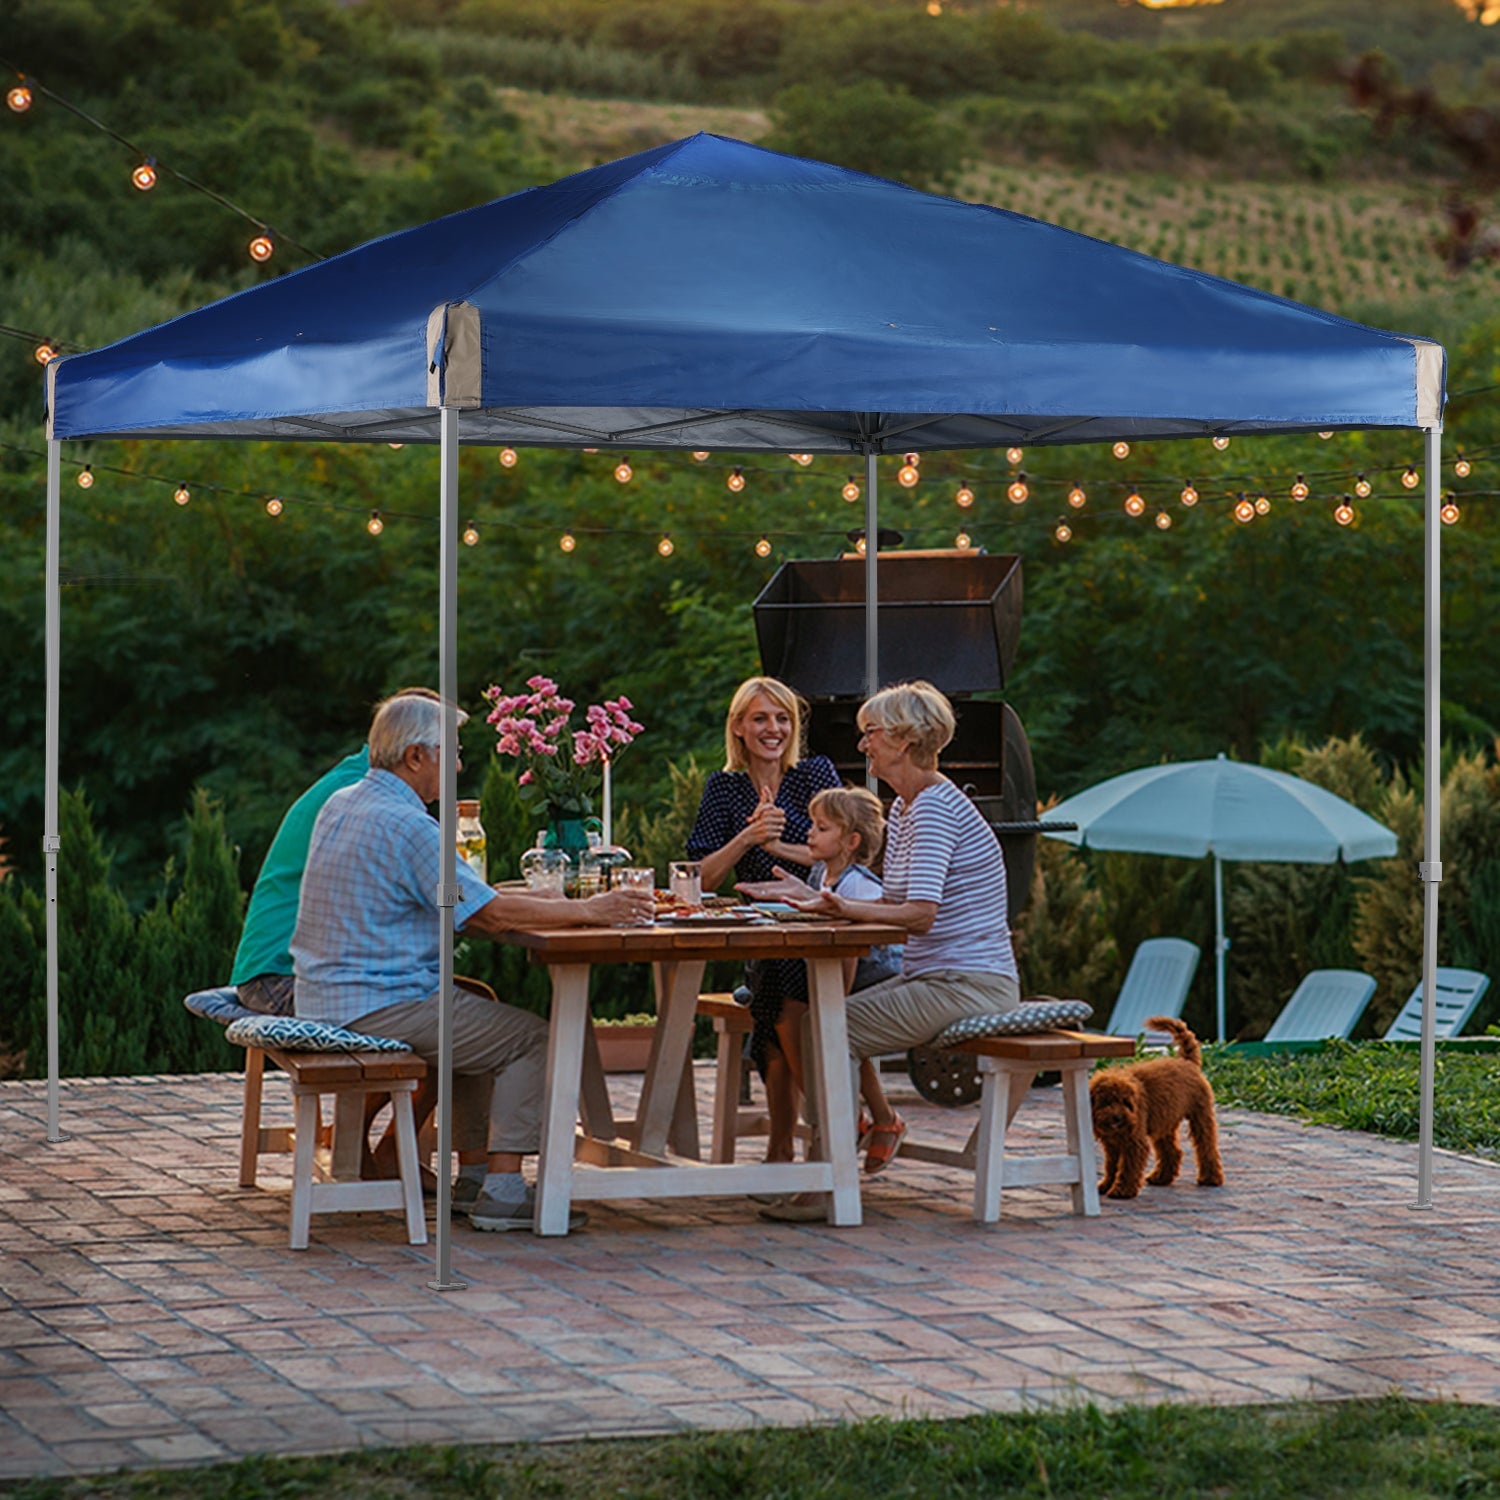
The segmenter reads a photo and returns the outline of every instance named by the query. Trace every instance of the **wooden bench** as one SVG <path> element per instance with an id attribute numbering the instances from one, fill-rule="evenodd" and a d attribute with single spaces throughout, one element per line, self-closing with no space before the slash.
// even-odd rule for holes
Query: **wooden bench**
<path id="1" fill-rule="evenodd" d="M 765 1110 L 741 1109 L 741 1086 L 744 1041 L 753 1029 L 753 1019 L 748 1007 L 737 1003 L 730 994 L 713 993 L 698 996 L 696 1014 L 712 1019 L 716 1037 L 716 1060 L 710 1162 L 729 1163 L 735 1160 L 737 1139 L 743 1135 L 766 1135 L 770 1127 Z"/>
<path id="2" fill-rule="evenodd" d="M 255 1187 L 259 1155 L 291 1153 L 293 1160 L 290 1248 L 308 1248 L 311 1214 L 396 1209 L 405 1211 L 409 1243 L 425 1245 L 427 1238 L 412 1096 L 429 1071 L 424 1060 L 409 1052 L 295 1052 L 247 1047 L 240 1157 L 240 1186 Z M 390 1095 L 400 1174 L 398 1179 L 362 1180 L 360 1176 L 369 1096 Z M 294 1103 L 293 1127 L 266 1127 L 260 1122 L 264 1069 L 267 1058 L 289 1076 Z M 323 1126 L 321 1100 L 326 1094 L 332 1100 L 332 1126 Z"/>
<path id="3" fill-rule="evenodd" d="M 977 1039 L 948 1049 L 977 1058 L 982 1080 L 979 1120 L 962 1150 L 904 1139 L 897 1154 L 919 1161 L 958 1167 L 975 1173 L 973 1218 L 980 1223 L 995 1223 L 1000 1215 L 1003 1187 L 1060 1183 L 1070 1188 L 1074 1214 L 1099 1215 L 1098 1170 L 1092 1130 L 1088 1075 L 1097 1059 L 1134 1056 L 1134 1038 L 1071 1031 L 1048 1032 Z M 1067 1154 L 1045 1156 L 1004 1154 L 1005 1135 L 1038 1071 L 1061 1073 Z"/>

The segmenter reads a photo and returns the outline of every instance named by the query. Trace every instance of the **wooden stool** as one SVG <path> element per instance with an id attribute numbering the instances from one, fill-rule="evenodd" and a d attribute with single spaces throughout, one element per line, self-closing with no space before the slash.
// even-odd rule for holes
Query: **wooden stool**
<path id="1" fill-rule="evenodd" d="M 427 1237 L 411 1097 L 428 1072 L 426 1063 L 411 1052 L 295 1052 L 247 1047 L 240 1163 L 240 1186 L 255 1186 L 259 1155 L 290 1152 L 294 1158 L 290 1235 L 291 1249 L 308 1248 L 311 1214 L 393 1209 L 405 1210 L 409 1243 L 426 1244 Z M 400 1179 L 360 1180 L 366 1101 L 371 1094 L 390 1095 Z M 260 1122 L 264 1067 L 267 1057 L 289 1075 L 294 1103 L 294 1127 L 263 1127 Z M 331 1130 L 321 1125 L 321 1098 L 330 1095 L 334 1114 Z M 318 1147 L 328 1147 L 327 1160 L 318 1161 Z"/>
<path id="2" fill-rule="evenodd" d="M 975 1039 L 948 1049 L 977 1057 L 982 1080 L 979 1121 L 962 1151 L 903 1139 L 898 1154 L 912 1159 L 963 1168 L 974 1172 L 974 1220 L 993 1224 L 1000 1216 L 1002 1187 L 1054 1183 L 1070 1186 L 1074 1214 L 1099 1215 L 1098 1170 L 1092 1131 L 1088 1073 L 1099 1058 L 1134 1056 L 1135 1039 L 1069 1031 L 1047 1032 Z M 1068 1154 L 1055 1156 L 1005 1156 L 1005 1134 L 1038 1071 L 1061 1072 Z"/>

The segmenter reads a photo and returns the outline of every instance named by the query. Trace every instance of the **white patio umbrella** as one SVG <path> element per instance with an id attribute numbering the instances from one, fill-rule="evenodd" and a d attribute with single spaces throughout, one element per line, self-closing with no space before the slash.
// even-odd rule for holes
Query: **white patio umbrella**
<path id="1" fill-rule="evenodd" d="M 1048 810 L 1048 819 L 1075 823 L 1076 831 L 1051 833 L 1047 836 L 1095 849 L 1214 859 L 1217 1036 L 1222 1042 L 1225 1034 L 1225 956 L 1230 945 L 1224 934 L 1222 861 L 1328 863 L 1394 856 L 1398 848 L 1395 834 L 1349 802 L 1301 778 L 1261 766 L 1228 760 L 1222 753 L 1216 759 L 1156 765 L 1125 773 L 1096 785 Z"/>

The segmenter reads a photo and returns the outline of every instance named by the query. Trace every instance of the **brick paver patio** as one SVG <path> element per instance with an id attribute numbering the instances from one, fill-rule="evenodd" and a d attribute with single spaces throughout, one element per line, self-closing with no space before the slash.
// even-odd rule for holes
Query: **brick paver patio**
<path id="1" fill-rule="evenodd" d="M 0 1083 L 0 1478 L 417 1442 L 532 1441 L 840 1420 L 874 1414 L 951 1417 L 1036 1404 L 1333 1398 L 1401 1391 L 1500 1401 L 1500 1165 L 1439 1153 L 1435 1208 L 1414 1211 L 1415 1147 L 1246 1113 L 1224 1112 L 1227 1187 L 1154 1189 L 1089 1221 L 1070 1216 L 1064 1188 L 1012 1189 L 1000 1225 L 979 1227 L 968 1218 L 968 1182 L 952 1172 L 900 1162 L 865 1189 L 866 1225 L 856 1230 L 765 1224 L 744 1199 L 592 1206 L 592 1227 L 563 1241 L 454 1229 L 454 1269 L 471 1287 L 455 1294 L 430 1291 L 431 1247 L 408 1247 L 395 1213 L 315 1219 L 310 1251 L 287 1249 L 287 1184 L 273 1158 L 255 1191 L 237 1187 L 238 1075 L 65 1083 L 62 1144 L 45 1142 L 45 1091 L 35 1083 Z M 1011 1141 L 1057 1149 L 1063 1130 L 1057 1091 L 1041 1089 L 1022 1107 Z M 924 1134 L 962 1137 L 974 1117 L 901 1100 Z M 280 1079 L 268 1083 L 273 1104 L 290 1117 Z M 628 1110 L 631 1082 L 614 1081 Z"/>

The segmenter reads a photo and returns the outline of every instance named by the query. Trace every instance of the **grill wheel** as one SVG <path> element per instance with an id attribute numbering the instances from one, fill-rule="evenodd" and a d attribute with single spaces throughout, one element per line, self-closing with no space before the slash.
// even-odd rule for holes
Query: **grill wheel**
<path id="1" fill-rule="evenodd" d="M 907 1069 L 910 1080 L 920 1095 L 928 1102 L 947 1107 L 961 1107 L 975 1102 L 981 1097 L 982 1085 L 977 1059 L 965 1054 L 923 1046 L 911 1049 L 907 1055 Z"/>

